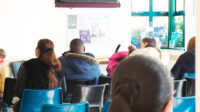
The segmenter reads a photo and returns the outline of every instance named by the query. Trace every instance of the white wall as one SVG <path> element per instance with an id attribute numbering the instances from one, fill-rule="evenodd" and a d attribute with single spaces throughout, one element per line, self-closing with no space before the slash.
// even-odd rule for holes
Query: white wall
<path id="1" fill-rule="evenodd" d="M 196 5 L 196 0 L 185 0 L 185 47 L 187 50 L 187 46 L 188 42 L 190 39 L 191 38 L 194 36 L 196 36 L 196 13 L 195 9 Z"/>
<path id="2" fill-rule="evenodd" d="M 12 0 L 6 1 L 8 0 L 2 0 L 0 6 L 0 48 L 5 48 L 7 55 L 7 59 L 17 59 L 34 57 L 34 52 L 37 42 L 41 38 L 47 38 L 51 39 L 54 43 L 56 48 L 55 49 L 57 56 L 60 56 L 62 52 L 68 50 L 66 33 L 67 25 L 67 14 L 106 14 L 110 16 L 110 24 L 109 37 L 111 41 L 109 45 L 103 46 L 99 45 L 95 46 L 89 45 L 86 46 L 86 51 L 94 53 L 96 55 L 111 55 L 114 51 L 118 43 L 122 43 L 122 48 L 119 50 L 127 50 L 127 47 L 130 43 L 130 30 L 129 25 L 127 22 L 130 17 L 130 1 L 121 1 L 121 8 L 76 8 L 72 9 L 68 8 L 56 8 L 55 5 L 54 0 Z"/>
<path id="3" fill-rule="evenodd" d="M 197 28 L 196 30 L 197 34 L 196 49 L 196 66 L 195 64 L 196 68 L 196 72 L 195 70 L 196 76 L 196 80 L 195 84 L 196 82 L 196 89 L 195 87 L 196 91 L 196 94 L 195 92 L 196 96 L 196 112 L 199 112 L 200 110 L 200 101 L 199 103 L 200 99 L 200 68 L 199 70 L 200 64 L 200 0 L 197 0 L 196 3 L 196 13 L 197 17 L 196 22 L 196 28 Z"/>
<path id="4" fill-rule="evenodd" d="M 94 53 L 96 55 L 105 55 L 109 56 L 113 53 L 117 45 L 119 42 L 122 46 L 119 50 L 127 50 L 127 46 L 130 44 L 130 40 L 131 34 L 129 20 L 130 22 L 131 10 L 131 0 L 121 0 L 121 8 L 72 8 L 74 9 L 66 8 L 56 8 L 55 5 L 54 0 L 1 0 L 0 7 L 0 48 L 4 48 L 7 53 L 7 59 L 14 59 L 29 58 L 34 57 L 34 52 L 37 42 L 41 38 L 49 38 L 54 42 L 55 46 L 55 51 L 58 57 L 63 52 L 68 50 L 67 41 L 67 15 L 72 14 L 105 14 L 110 16 L 109 31 L 110 45 L 86 45 L 86 51 Z M 190 13 L 193 8 L 193 0 L 186 0 L 186 17 L 186 44 L 190 37 L 194 35 L 195 31 L 195 27 L 194 26 L 195 22 L 191 22 L 194 20 L 193 13 Z"/>

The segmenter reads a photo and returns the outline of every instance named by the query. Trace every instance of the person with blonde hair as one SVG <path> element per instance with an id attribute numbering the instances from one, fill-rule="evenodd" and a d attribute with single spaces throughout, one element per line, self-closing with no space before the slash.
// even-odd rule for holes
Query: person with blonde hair
<path id="1" fill-rule="evenodd" d="M 172 112 L 172 96 L 173 98 L 172 90 L 173 92 L 172 82 L 169 71 L 168 70 L 158 59 L 140 54 L 141 55 L 137 55 L 129 57 L 121 61 L 114 72 L 111 83 L 111 91 L 112 95 L 111 100 L 112 100 L 109 108 L 109 112 Z"/>
<path id="2" fill-rule="evenodd" d="M 170 59 L 169 58 L 169 54 L 167 52 L 163 52 L 158 48 L 156 43 L 157 43 L 155 39 L 153 38 L 152 38 L 147 37 L 143 38 L 141 45 L 141 49 L 136 49 L 132 51 L 131 52 L 129 48 L 129 56 L 133 56 L 139 54 L 147 55 L 158 59 L 165 65 L 167 65 L 168 64 Z"/>
<path id="3" fill-rule="evenodd" d="M 0 48 L 0 100 L 3 96 L 4 87 L 5 79 L 7 76 L 8 78 L 9 73 L 9 69 L 8 69 L 7 65 L 4 60 L 6 56 L 5 51 L 4 50 Z"/>
<path id="4" fill-rule="evenodd" d="M 175 64 L 171 70 L 172 75 L 176 81 L 177 80 L 182 79 L 182 78 L 185 72 L 186 73 L 195 73 L 195 39 L 196 37 L 195 36 L 191 38 L 188 43 L 187 50 L 187 51 L 180 56 L 179 57 Z"/>

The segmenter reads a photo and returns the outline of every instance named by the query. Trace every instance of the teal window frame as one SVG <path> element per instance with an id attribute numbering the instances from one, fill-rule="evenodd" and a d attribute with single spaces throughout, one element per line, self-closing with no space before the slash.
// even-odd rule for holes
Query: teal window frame
<path id="1" fill-rule="evenodd" d="M 163 16 L 168 17 L 168 46 L 166 47 L 161 48 L 163 47 L 160 48 L 162 49 L 179 49 L 184 50 L 185 44 L 185 9 L 184 7 L 182 11 L 176 11 L 176 0 L 171 0 L 167 1 L 169 2 L 169 10 L 167 11 L 153 11 L 153 0 L 149 0 L 149 11 L 144 11 L 134 12 L 132 11 L 133 7 L 132 8 L 132 2 L 131 4 L 131 16 L 145 16 L 149 17 L 149 27 L 153 27 L 153 17 L 158 16 Z M 169 44 L 171 39 L 172 34 L 175 30 L 175 17 L 177 16 L 183 16 L 183 47 L 174 48 L 170 48 Z M 185 0 L 183 0 L 184 2 L 185 5 Z M 134 1 L 132 0 L 131 0 L 131 2 Z"/>

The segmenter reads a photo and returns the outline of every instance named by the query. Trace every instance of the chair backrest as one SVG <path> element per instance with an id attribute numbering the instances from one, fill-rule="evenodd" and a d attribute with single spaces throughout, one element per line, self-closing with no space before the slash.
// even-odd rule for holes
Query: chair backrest
<path id="1" fill-rule="evenodd" d="M 74 92 L 77 85 L 92 85 L 93 84 L 93 80 L 91 81 L 82 81 L 72 80 L 68 80 L 66 81 L 67 85 L 67 93 L 66 97 L 67 97 L 66 101 L 63 101 L 67 103 L 71 102 L 71 98 L 72 98 Z"/>
<path id="2" fill-rule="evenodd" d="M 186 92 L 186 96 L 195 96 L 195 78 L 192 78 L 186 77 L 184 78 L 188 81 L 185 82 L 187 82 L 186 87 L 187 91 Z"/>
<path id="3" fill-rule="evenodd" d="M 187 77 L 191 78 L 195 78 L 195 73 L 184 73 L 182 79 L 183 79 Z"/>
<path id="4" fill-rule="evenodd" d="M 43 104 L 41 108 L 41 112 L 89 112 L 89 105 L 87 101 L 84 102 L 72 104 Z"/>
<path id="5" fill-rule="evenodd" d="M 195 112 L 195 97 L 175 97 L 173 103 L 173 112 Z"/>
<path id="6" fill-rule="evenodd" d="M 15 91 L 16 79 L 12 78 L 6 78 L 5 81 L 4 89 L 3 102 L 7 104 L 8 104 L 8 106 L 12 105 L 12 101 L 14 96 L 15 96 Z"/>
<path id="7" fill-rule="evenodd" d="M 22 64 L 26 61 L 23 60 L 19 61 L 11 62 L 11 66 L 13 73 L 14 78 L 17 78 L 17 74 L 21 65 Z"/>
<path id="8" fill-rule="evenodd" d="M 105 89 L 105 85 L 79 85 L 77 86 L 76 87 L 76 88 L 72 98 L 72 103 L 77 103 L 85 101 L 88 101 L 90 105 L 90 107 L 94 107 L 96 108 L 97 106 L 98 110 L 101 110 L 103 106 L 103 97 Z"/>
<path id="9" fill-rule="evenodd" d="M 106 83 L 110 84 L 111 82 L 111 77 L 109 76 L 105 76 L 101 75 L 100 77 L 99 75 L 99 79 L 98 84 L 106 84 Z"/>
<path id="10" fill-rule="evenodd" d="M 20 109 L 20 112 L 40 112 L 40 107 L 41 109 L 42 104 L 62 104 L 62 89 L 60 88 L 57 88 L 53 89 L 47 89 L 41 90 L 25 89 L 23 93 Z"/>
<path id="11" fill-rule="evenodd" d="M 174 88 L 175 94 L 174 92 L 174 97 L 182 97 L 186 96 L 186 80 L 184 79 L 180 80 L 174 80 Z"/>
<path id="12" fill-rule="evenodd" d="M 111 89 L 110 91 L 111 87 L 110 84 L 106 83 L 108 84 L 105 84 L 105 87 L 103 99 L 103 106 L 107 100 L 111 99 Z"/>
<path id="13" fill-rule="evenodd" d="M 107 100 L 104 105 L 102 112 L 108 112 L 109 110 L 110 105 L 111 101 L 112 100 Z"/>

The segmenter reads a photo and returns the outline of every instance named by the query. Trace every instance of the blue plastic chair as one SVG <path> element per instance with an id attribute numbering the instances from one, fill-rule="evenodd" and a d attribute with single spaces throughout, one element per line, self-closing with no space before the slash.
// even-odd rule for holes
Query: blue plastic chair
<path id="1" fill-rule="evenodd" d="M 41 108 L 41 112 L 89 112 L 89 106 L 88 101 L 83 101 L 85 102 L 70 104 L 43 104 Z"/>
<path id="2" fill-rule="evenodd" d="M 17 74 L 19 70 L 21 65 L 26 61 L 22 60 L 20 61 L 11 62 L 11 65 L 14 78 L 17 78 Z"/>
<path id="3" fill-rule="evenodd" d="M 41 90 L 25 89 L 23 93 L 20 109 L 20 112 L 40 112 L 40 107 L 41 109 L 42 104 L 62 104 L 63 99 L 62 94 L 62 89 L 60 88 L 57 88 L 53 89 L 47 89 Z"/>
<path id="4" fill-rule="evenodd" d="M 174 98 L 173 107 L 173 112 L 195 112 L 195 97 L 176 97 Z"/>
<path id="5" fill-rule="evenodd" d="M 185 77 L 194 78 L 195 78 L 195 73 L 184 73 L 183 77 L 181 78 L 184 79 Z"/>
<path id="6" fill-rule="evenodd" d="M 102 112 L 108 112 L 110 106 L 111 100 L 107 100 L 104 105 L 103 110 Z"/>

